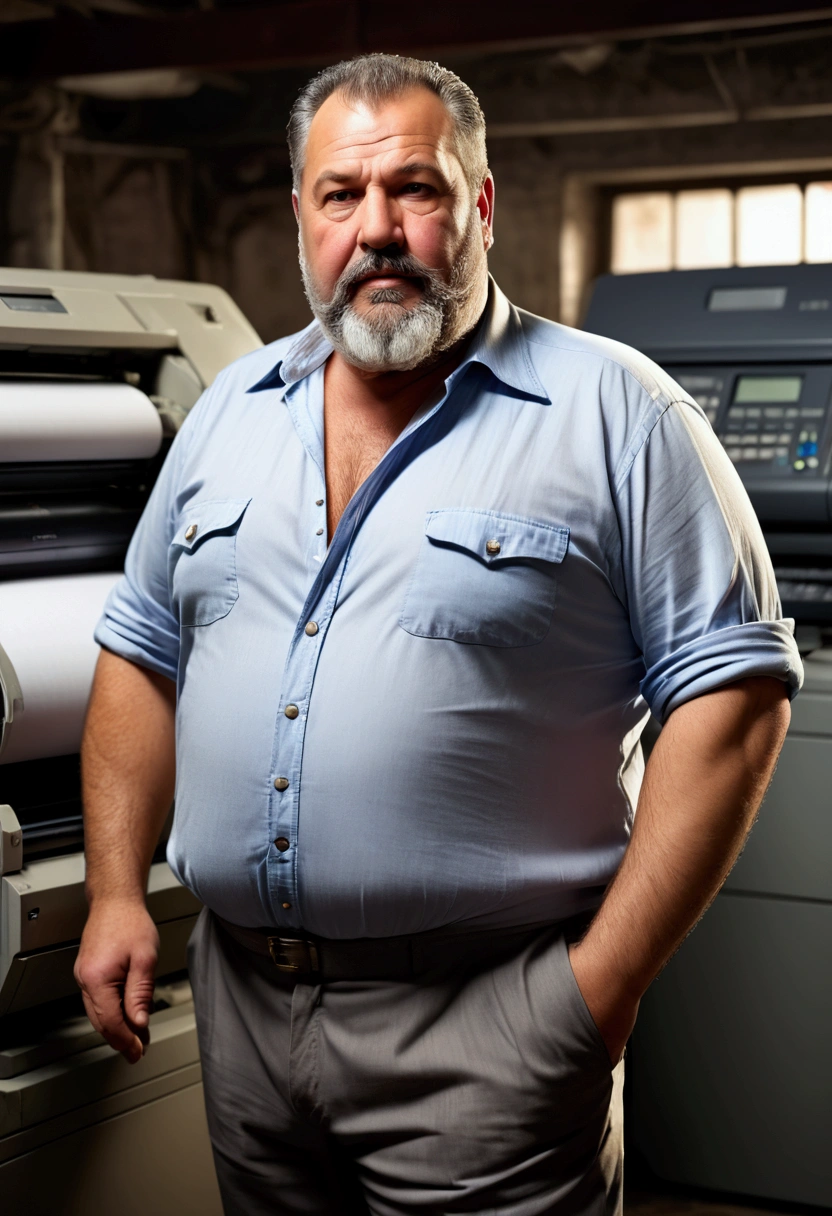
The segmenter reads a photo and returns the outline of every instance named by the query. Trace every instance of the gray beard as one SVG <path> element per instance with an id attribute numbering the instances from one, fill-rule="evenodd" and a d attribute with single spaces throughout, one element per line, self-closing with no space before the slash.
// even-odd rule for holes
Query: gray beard
<path id="1" fill-rule="evenodd" d="M 352 365 L 369 372 L 406 371 L 429 362 L 464 336 L 468 304 L 477 285 L 477 267 L 471 255 L 477 230 L 473 221 L 461 253 L 454 264 L 450 282 L 445 282 L 438 273 L 410 255 L 370 252 L 341 274 L 328 303 L 319 296 L 301 245 L 299 256 L 305 292 L 313 313 L 333 347 Z M 410 307 L 403 307 L 404 294 L 396 288 L 381 288 L 371 295 L 372 312 L 362 317 L 355 310 L 351 287 L 370 272 L 401 274 L 420 278 L 423 289 L 422 299 Z"/>

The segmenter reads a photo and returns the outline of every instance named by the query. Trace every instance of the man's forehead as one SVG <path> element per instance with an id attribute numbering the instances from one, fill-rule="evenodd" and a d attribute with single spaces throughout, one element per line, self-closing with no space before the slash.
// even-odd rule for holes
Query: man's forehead
<path id="1" fill-rule="evenodd" d="M 361 102 L 349 102 L 338 92 L 327 98 L 312 120 L 307 141 L 305 162 L 306 168 L 319 170 L 325 161 L 362 161 L 391 153 L 416 153 L 419 160 L 436 159 L 438 164 L 447 164 L 447 157 L 455 156 L 453 123 L 446 108 L 436 95 L 427 90 L 419 88 L 373 107 Z"/>

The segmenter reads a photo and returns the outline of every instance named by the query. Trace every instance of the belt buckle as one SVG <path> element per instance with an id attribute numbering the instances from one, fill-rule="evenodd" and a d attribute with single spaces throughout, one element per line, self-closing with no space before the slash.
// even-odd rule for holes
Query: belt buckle
<path id="1" fill-rule="evenodd" d="M 267 939 L 270 956 L 278 971 L 295 974 L 311 974 L 319 971 L 319 960 L 315 943 L 305 939 L 286 938 L 277 936 L 271 936 Z"/>

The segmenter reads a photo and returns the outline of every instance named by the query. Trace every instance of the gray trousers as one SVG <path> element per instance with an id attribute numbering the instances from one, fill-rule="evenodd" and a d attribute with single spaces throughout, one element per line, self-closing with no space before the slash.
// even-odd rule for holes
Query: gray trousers
<path id="1" fill-rule="evenodd" d="M 231 939 L 210 913 L 202 912 L 189 947 L 209 1128 L 226 1216 L 309 1213 L 327 1216 L 475 1213 L 514 1216 L 613 1216 L 622 1212 L 622 1063 L 615 1070 L 574 979 L 562 931 L 555 925 L 496 961 L 471 967 L 459 960 L 413 980 L 295 980 Z"/>

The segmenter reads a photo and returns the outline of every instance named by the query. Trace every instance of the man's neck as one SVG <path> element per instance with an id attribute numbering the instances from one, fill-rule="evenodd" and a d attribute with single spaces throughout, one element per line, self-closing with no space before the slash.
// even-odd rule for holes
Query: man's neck
<path id="1" fill-rule="evenodd" d="M 325 395 L 340 401 L 349 408 L 394 422 L 399 421 L 401 430 L 426 402 L 435 396 L 440 386 L 462 362 L 472 335 L 470 333 L 429 363 L 407 371 L 367 372 L 350 365 L 339 352 L 334 352 L 327 362 L 325 373 Z"/>

